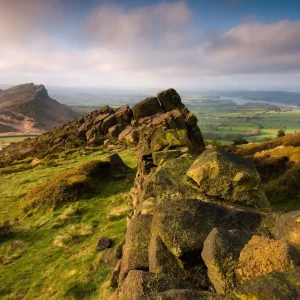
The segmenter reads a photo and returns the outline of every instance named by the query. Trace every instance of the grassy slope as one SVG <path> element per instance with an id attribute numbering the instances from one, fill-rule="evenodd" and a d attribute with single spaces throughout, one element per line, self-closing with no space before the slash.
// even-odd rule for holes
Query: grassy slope
<path id="1" fill-rule="evenodd" d="M 12 221 L 17 218 L 14 224 L 12 236 L 0 242 L 0 299 L 106 299 L 109 291 L 107 284 L 111 271 L 100 262 L 101 253 L 96 252 L 97 242 L 101 236 L 107 236 L 113 239 L 115 246 L 122 241 L 126 227 L 126 213 L 128 209 L 128 200 L 127 195 L 133 182 L 126 179 L 115 182 L 98 183 L 97 195 L 89 199 L 81 199 L 75 203 L 69 203 L 54 211 L 44 210 L 33 216 L 26 216 L 21 207 L 25 200 L 26 191 L 31 187 L 48 179 L 59 173 L 88 161 L 105 157 L 107 154 L 98 151 L 79 156 L 77 152 L 58 160 L 59 166 L 51 167 L 41 164 L 32 169 L 12 174 L 0 174 L 0 223 L 8 219 Z M 130 167 L 135 167 L 135 153 L 129 150 L 118 153 Z M 61 241 L 63 247 L 55 246 Z M 63 242 L 67 235 L 67 242 Z"/>

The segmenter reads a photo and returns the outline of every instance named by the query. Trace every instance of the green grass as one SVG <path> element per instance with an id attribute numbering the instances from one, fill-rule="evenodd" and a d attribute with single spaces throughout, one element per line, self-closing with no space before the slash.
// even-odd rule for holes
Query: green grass
<path id="1" fill-rule="evenodd" d="M 107 282 L 112 271 L 101 263 L 101 253 L 96 251 L 97 242 L 101 236 L 107 236 L 112 239 L 115 246 L 124 239 L 126 227 L 126 218 L 128 211 L 128 193 L 132 185 L 134 173 L 129 174 L 130 178 L 114 181 L 108 181 L 104 184 L 100 184 L 96 189 L 96 195 L 88 199 L 82 198 L 75 202 L 65 204 L 55 210 L 43 208 L 33 215 L 24 213 L 22 207 L 26 200 L 25 195 L 29 189 L 59 174 L 89 161 L 104 158 L 108 154 L 98 150 L 92 150 L 60 155 L 57 161 L 57 167 L 49 167 L 42 162 L 30 170 L 21 171 L 14 174 L 0 174 L 0 224 L 9 219 L 13 223 L 12 234 L 0 240 L 0 299 L 107 299 L 109 290 Z M 128 166 L 135 168 L 135 153 L 131 149 L 118 153 Z"/>
<path id="2" fill-rule="evenodd" d="M 33 135 L 23 135 L 21 136 L 6 136 L 0 137 L 0 142 L 9 143 L 18 142 L 22 141 L 27 138 L 32 138 L 37 136 Z"/>
<path id="3" fill-rule="evenodd" d="M 223 144 L 231 144 L 234 138 L 228 138 L 231 136 L 240 135 L 250 142 L 256 142 L 275 138 L 279 129 L 286 129 L 286 134 L 300 132 L 300 110 L 283 110 L 281 111 L 275 110 L 271 107 L 266 107 L 262 105 L 251 104 L 251 106 L 232 106 L 232 104 L 224 105 L 216 105 L 211 104 L 210 106 L 205 105 L 200 102 L 194 102 L 191 109 L 196 115 L 198 119 L 198 124 L 203 134 L 205 139 L 210 140 L 214 139 L 218 140 Z M 255 135 L 251 135 L 251 132 L 257 128 L 261 128 L 259 134 Z"/>

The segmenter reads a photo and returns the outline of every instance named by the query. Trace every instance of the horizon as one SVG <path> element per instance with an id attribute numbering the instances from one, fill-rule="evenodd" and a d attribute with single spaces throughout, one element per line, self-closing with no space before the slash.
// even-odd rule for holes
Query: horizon
<path id="1" fill-rule="evenodd" d="M 78 0 L 30 0 L 26 1 L 16 0 L 10 1 L 0 0 L 0 83 L 4 85 L 15 85 L 27 82 L 41 83 L 47 87 L 95 89 L 162 89 L 173 87 L 183 90 L 256 90 L 299 91 L 300 65 L 300 14 L 300 3 L 293 1 L 276 1 L 216 0 L 213 4 L 208 0 L 166 1 L 149 0 L 142 3 L 138 1 L 101 1 L 91 0 L 83 2 Z"/>

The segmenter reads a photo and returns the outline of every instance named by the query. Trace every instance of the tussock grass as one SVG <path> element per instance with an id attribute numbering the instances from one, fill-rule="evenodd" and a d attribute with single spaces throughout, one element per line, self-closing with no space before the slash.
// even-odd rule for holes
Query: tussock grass
<path id="1" fill-rule="evenodd" d="M 79 167 L 76 167 L 68 171 L 58 175 L 42 184 L 38 185 L 27 192 L 27 201 L 24 205 L 24 209 L 27 211 L 41 205 L 49 207 L 56 208 L 59 204 L 70 201 L 77 201 L 79 197 L 86 193 L 93 193 L 93 189 L 92 185 L 94 181 L 98 181 L 103 179 L 105 175 L 109 173 L 110 165 L 109 161 L 102 161 L 96 160 L 87 163 Z"/>
<path id="2" fill-rule="evenodd" d="M 79 224 L 75 225 L 71 225 L 63 230 L 63 231 L 56 236 L 53 242 L 53 245 L 59 247 L 66 248 L 72 244 L 80 242 L 83 238 L 88 236 L 92 234 L 93 232 L 93 228 L 91 225 L 85 224 Z"/>
<path id="3" fill-rule="evenodd" d="M 0 245 L 0 265 L 4 266 L 9 265 L 13 263 L 18 259 L 25 253 L 26 243 L 22 240 L 12 240 L 14 241 L 9 241 L 5 246 L 5 247 Z"/>

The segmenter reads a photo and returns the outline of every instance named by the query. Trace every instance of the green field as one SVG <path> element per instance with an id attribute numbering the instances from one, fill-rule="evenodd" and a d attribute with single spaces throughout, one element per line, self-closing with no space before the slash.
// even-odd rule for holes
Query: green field
<path id="1" fill-rule="evenodd" d="M 0 142 L 7 143 L 19 142 L 22 141 L 27 138 L 32 138 L 37 136 L 35 135 L 22 135 L 20 136 L 6 136 L 0 137 Z"/>
<path id="2" fill-rule="evenodd" d="M 23 211 L 27 191 L 38 184 L 42 183 L 58 174 L 62 174 L 70 169 L 92 160 L 97 160 L 105 157 L 109 154 L 98 149 L 71 153 L 63 153 L 53 161 L 44 161 L 35 166 L 31 165 L 30 161 L 0 169 L 0 224 L 8 220 L 13 224 L 12 235 L 6 238 L 0 238 L 0 299 L 107 299 L 109 291 L 107 282 L 112 271 L 101 262 L 101 253 L 96 251 L 97 243 L 101 236 L 109 236 L 116 246 L 124 239 L 124 233 L 126 229 L 126 218 L 128 211 L 128 193 L 131 187 L 135 172 L 130 173 L 127 178 L 116 181 L 99 182 L 95 195 L 91 198 L 80 198 L 73 202 L 65 204 L 54 210 L 44 208 L 32 214 Z M 135 169 L 135 153 L 132 149 L 119 152 L 125 163 Z"/>
<path id="3" fill-rule="evenodd" d="M 257 142 L 275 138 L 279 129 L 284 129 L 286 134 L 300 132 L 300 110 L 280 109 L 276 106 L 252 103 L 244 105 L 236 105 L 230 101 L 215 101 L 211 99 L 202 100 L 190 99 L 188 102 L 189 109 L 198 117 L 198 124 L 204 136 L 205 140 L 216 140 L 224 144 L 231 144 L 235 139 L 243 138 L 250 142 Z"/>

